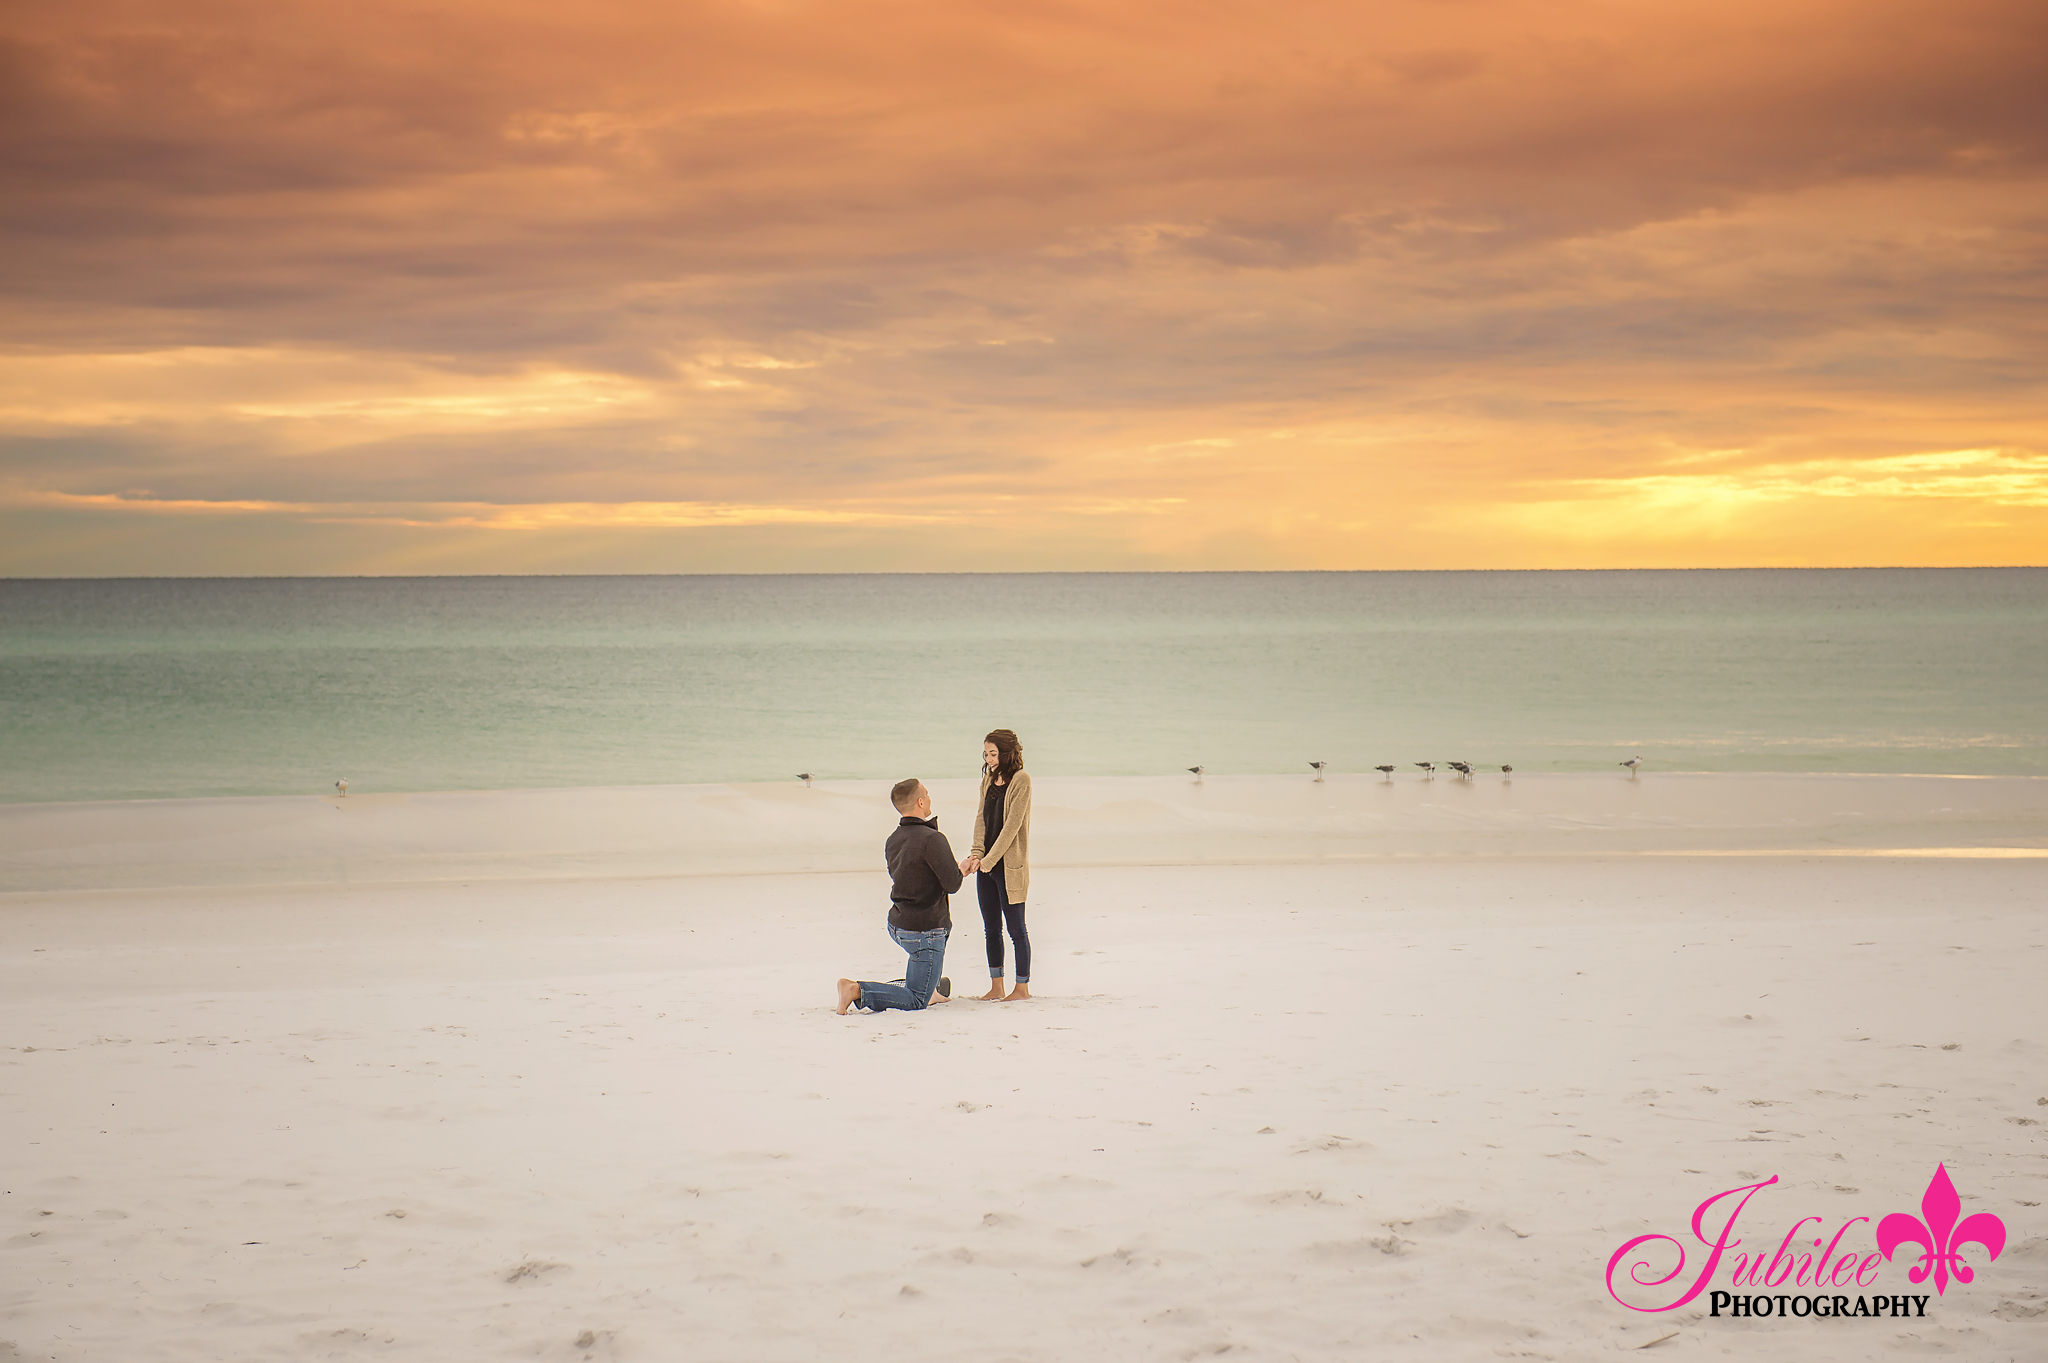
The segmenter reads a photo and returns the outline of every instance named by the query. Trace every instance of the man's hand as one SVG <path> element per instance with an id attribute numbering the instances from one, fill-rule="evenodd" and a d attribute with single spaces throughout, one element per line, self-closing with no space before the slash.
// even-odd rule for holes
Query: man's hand
<path id="1" fill-rule="evenodd" d="M 962 859 L 959 864 L 961 872 L 965 874 L 972 873 L 978 869 L 979 861 L 977 857 L 971 855 Z"/>

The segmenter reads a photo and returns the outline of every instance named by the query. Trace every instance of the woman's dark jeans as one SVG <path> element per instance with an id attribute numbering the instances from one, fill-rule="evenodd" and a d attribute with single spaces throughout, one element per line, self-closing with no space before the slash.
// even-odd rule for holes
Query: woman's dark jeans
<path id="1" fill-rule="evenodd" d="M 1008 904 L 1004 872 L 1000 866 L 995 872 L 977 872 L 977 892 L 984 923 L 986 951 L 992 979 L 1000 979 L 1004 972 L 1005 953 L 1003 935 L 1004 924 L 1007 919 L 1010 938 L 1015 944 L 1017 960 L 1014 982 L 1022 984 L 1030 981 L 1031 949 L 1025 917 L 1026 904 L 1022 903 Z"/>

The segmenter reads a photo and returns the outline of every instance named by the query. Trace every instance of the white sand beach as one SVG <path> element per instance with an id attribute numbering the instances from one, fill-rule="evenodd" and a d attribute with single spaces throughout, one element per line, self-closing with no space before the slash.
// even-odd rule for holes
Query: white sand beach
<path id="1" fill-rule="evenodd" d="M 832 979 L 901 973 L 884 932 L 879 846 L 892 821 L 880 782 L 0 807 L 0 1119 L 0 1360 L 419 1359 L 1578 1359 L 1644 1348 L 1657 1358 L 2042 1360 L 2048 1348 L 2048 779 L 1644 775 L 1611 777 L 1039 780 L 1034 841 L 1032 1002 L 836 1017 Z M 1918 1209 L 1936 1164 L 2009 1234 L 2003 1253 L 1907 1319 L 1746 1319 L 1626 1310 L 1606 1290 L 1609 1256 L 1638 1234 L 1685 1236 L 1694 1207 L 1717 1192 L 1776 1176 L 1744 1212 L 1745 1247 L 1772 1247 L 1807 1215 L 1869 1252 L 1875 1218 Z M 948 972 L 963 986 L 986 980 L 972 898 L 957 898 Z M 964 844 L 972 786 L 935 782 L 940 825 Z M 1907 1249 L 1863 1291 L 1905 1294 Z"/>

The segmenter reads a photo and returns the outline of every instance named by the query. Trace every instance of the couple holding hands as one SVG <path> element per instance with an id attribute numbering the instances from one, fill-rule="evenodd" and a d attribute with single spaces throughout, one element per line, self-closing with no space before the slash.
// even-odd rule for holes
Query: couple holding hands
<path id="1" fill-rule="evenodd" d="M 1000 728 L 985 736 L 981 786 L 969 856 L 956 860 L 932 813 L 929 792 L 916 777 L 896 783 L 890 795 L 901 820 L 884 845 L 892 885 L 888 932 L 910 959 L 902 982 L 838 980 L 838 1014 L 851 1008 L 916 1010 L 951 999 L 951 981 L 941 973 L 946 944 L 952 925 L 948 896 L 959 889 L 968 873 L 976 874 L 992 985 L 982 1000 L 1015 1001 L 1029 998 L 1030 944 L 1025 922 L 1031 782 L 1023 768 L 1021 743 L 1012 731 Z M 1012 989 L 1003 992 L 1005 924 L 1017 955 Z"/>

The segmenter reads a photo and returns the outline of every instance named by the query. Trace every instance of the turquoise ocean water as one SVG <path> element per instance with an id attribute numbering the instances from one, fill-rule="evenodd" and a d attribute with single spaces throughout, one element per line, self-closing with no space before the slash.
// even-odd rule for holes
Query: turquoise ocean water
<path id="1" fill-rule="evenodd" d="M 1532 771 L 1604 770 L 1637 753 L 1651 770 L 2048 774 L 2048 569 L 394 578 L 0 581 L 0 802 L 322 792 L 344 775 L 355 792 L 776 780 L 807 770 L 826 778 L 970 775 L 987 728 L 1016 728 L 1043 773 L 1304 772 L 1311 758 L 1354 772 L 1382 762 L 1466 760 Z"/>

